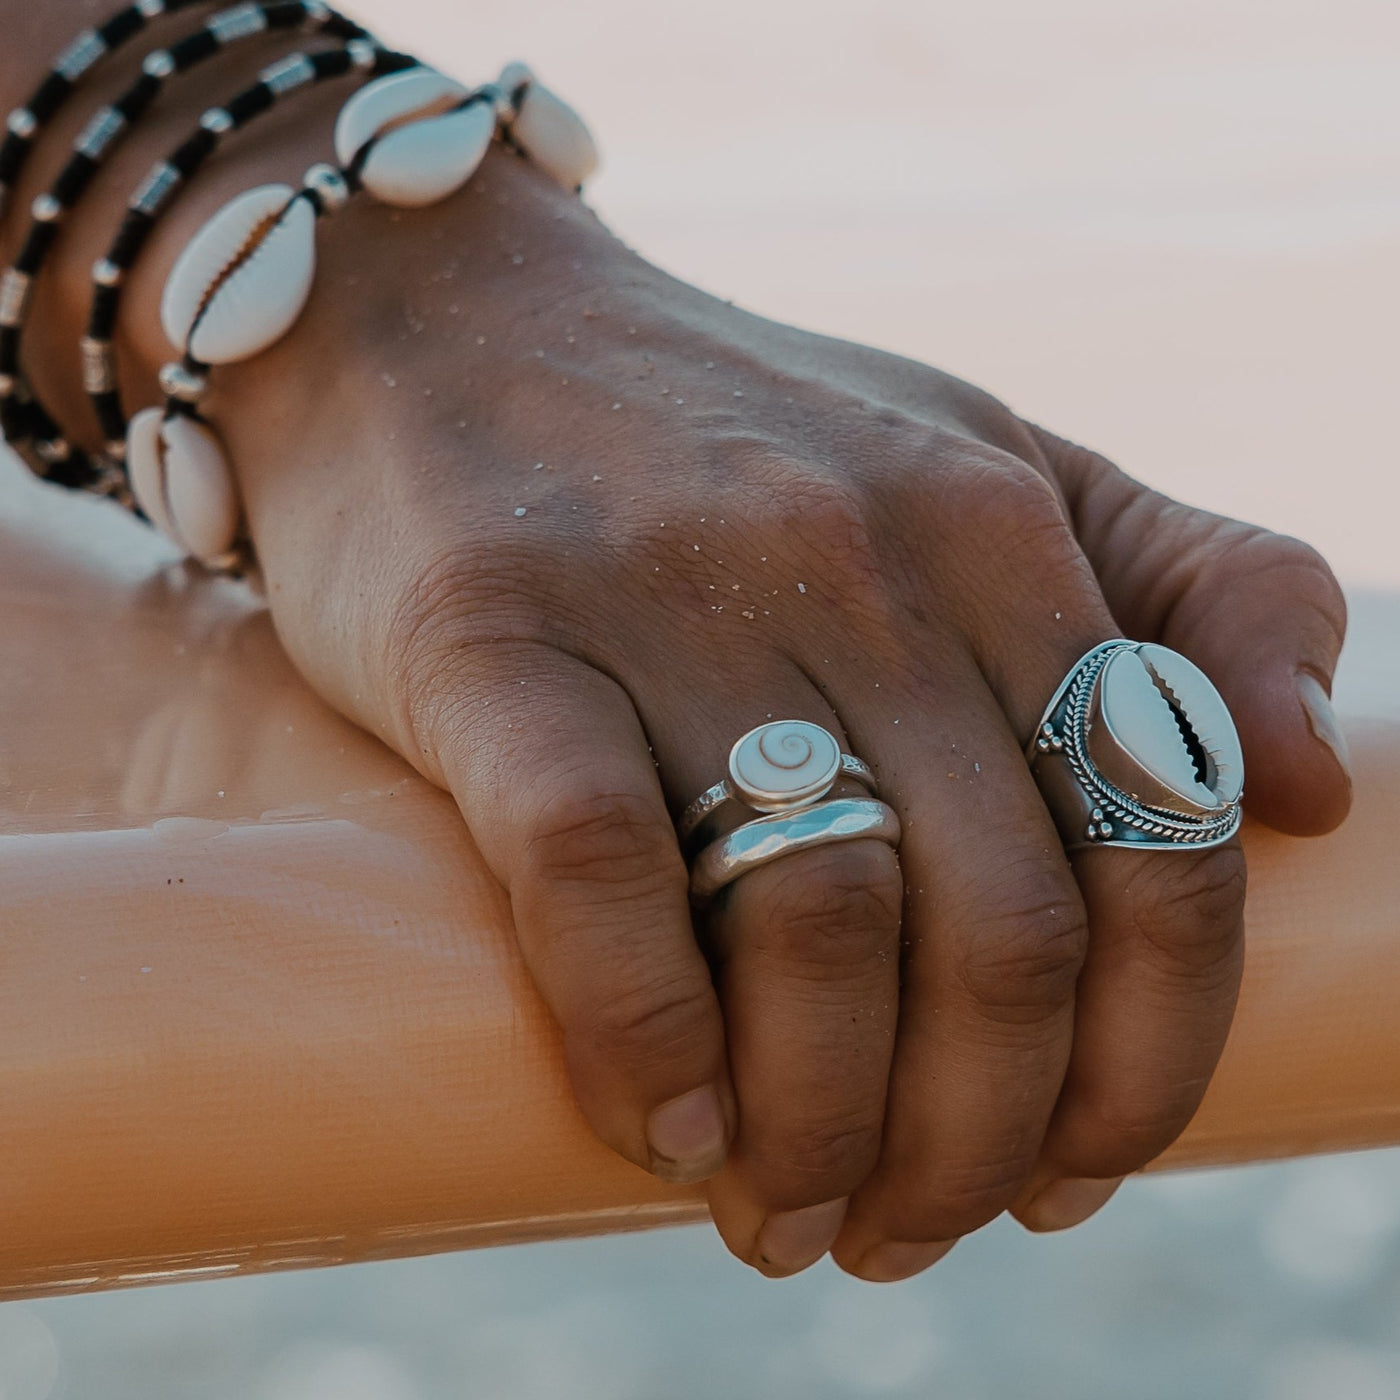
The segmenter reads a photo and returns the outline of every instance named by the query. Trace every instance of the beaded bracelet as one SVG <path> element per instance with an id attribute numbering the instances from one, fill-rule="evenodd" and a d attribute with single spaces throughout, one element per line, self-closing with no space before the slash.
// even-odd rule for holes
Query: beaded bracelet
<path id="1" fill-rule="evenodd" d="M 24 378 L 19 355 L 31 289 L 56 236 L 59 224 L 89 187 L 95 175 L 172 77 L 186 72 L 228 46 L 261 33 L 305 25 L 314 31 L 346 40 L 364 39 L 366 31 L 317 0 L 261 0 L 239 4 L 215 14 L 200 28 L 165 49 L 157 49 L 144 58 L 140 77 L 118 99 L 98 110 L 75 141 L 71 157 L 49 190 L 35 199 L 31 209 L 32 222 L 17 259 L 0 284 L 0 428 L 10 446 L 23 454 L 35 473 L 70 487 L 115 491 L 122 489 L 121 477 L 100 460 L 94 460 L 71 446 Z M 270 84 L 285 81 L 273 66 Z"/>
<path id="2" fill-rule="evenodd" d="M 501 139 L 575 192 L 597 165 L 597 150 L 579 116 L 520 64 L 510 64 L 496 82 L 469 90 L 429 68 L 417 67 L 380 78 L 352 95 L 337 119 L 333 140 L 338 165 L 319 163 L 308 169 L 298 190 L 284 184 L 261 185 L 231 200 L 202 227 L 179 256 L 165 285 L 160 312 L 164 333 L 182 357 L 159 372 L 165 406 L 139 411 L 128 425 L 125 456 L 135 501 L 147 517 L 190 555 L 211 569 L 238 572 L 248 563 L 236 486 L 221 442 L 199 410 L 212 366 L 249 359 L 274 344 L 294 326 L 310 294 L 315 272 L 316 220 L 340 209 L 359 189 L 390 205 L 411 209 L 437 203 L 462 187 L 475 174 L 493 139 Z"/>
<path id="3" fill-rule="evenodd" d="M 171 14 L 210 0 L 136 0 L 99 26 L 83 30 L 54 60 L 49 73 L 24 105 L 9 112 L 6 135 L 0 146 L 0 214 L 4 209 L 5 200 L 45 125 L 50 122 L 81 82 L 105 55 L 114 52 L 163 14 Z"/>

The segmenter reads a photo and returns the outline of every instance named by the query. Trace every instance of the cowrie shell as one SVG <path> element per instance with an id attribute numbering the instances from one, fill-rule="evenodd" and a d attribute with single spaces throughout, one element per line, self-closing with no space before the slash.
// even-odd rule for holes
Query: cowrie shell
<path id="1" fill-rule="evenodd" d="M 599 163 L 598 150 L 588 129 L 574 109 L 537 80 L 531 79 L 525 88 L 518 111 L 510 127 L 513 138 L 531 159 L 568 189 L 577 189 L 593 174 Z"/>
<path id="2" fill-rule="evenodd" d="M 162 326 L 172 345 L 201 363 L 215 365 L 246 359 L 275 343 L 294 325 L 310 294 L 315 272 L 315 213 L 310 202 L 284 183 L 253 188 L 228 203 L 202 227 L 179 257 L 166 283 L 161 305 Z"/>
<path id="3" fill-rule="evenodd" d="M 841 751 L 835 738 L 820 726 L 804 721 L 778 721 L 760 726 L 739 739 L 729 756 L 730 780 L 741 799 L 760 812 L 781 812 L 805 805 L 825 795 L 835 782 L 841 767 Z"/>
<path id="4" fill-rule="evenodd" d="M 360 183 L 375 199 L 400 207 L 421 207 L 440 201 L 465 184 L 481 163 L 496 131 L 494 106 L 482 100 L 460 108 L 468 90 L 430 70 L 415 70 L 386 77 L 350 98 L 336 122 L 335 149 L 342 166 L 350 166 L 368 145 L 359 168 Z"/>
<path id="5" fill-rule="evenodd" d="M 336 121 L 333 142 L 338 164 L 348 168 L 365 145 L 388 130 L 416 121 L 435 117 L 457 106 L 469 96 L 468 89 L 432 69 L 416 68 L 381 78 L 356 92 L 342 107 Z"/>
<path id="6" fill-rule="evenodd" d="M 1108 781 L 1144 804 L 1190 816 L 1218 813 L 1239 801 L 1243 785 L 1243 755 L 1235 726 L 1224 701 L 1204 673 L 1181 654 L 1156 644 L 1143 644 L 1114 654 L 1105 665 L 1097 684 L 1086 741 L 1092 760 Z"/>
<path id="7" fill-rule="evenodd" d="M 184 414 L 167 415 L 163 409 L 151 408 L 139 412 L 128 425 L 127 460 L 135 500 L 156 527 L 192 557 L 211 565 L 234 549 L 240 518 L 240 507 L 233 476 L 220 441 L 207 426 Z"/>

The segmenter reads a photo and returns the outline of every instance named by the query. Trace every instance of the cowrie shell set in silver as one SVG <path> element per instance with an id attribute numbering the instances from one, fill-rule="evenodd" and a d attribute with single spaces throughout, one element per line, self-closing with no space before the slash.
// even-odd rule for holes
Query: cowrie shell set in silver
<path id="1" fill-rule="evenodd" d="M 444 200 L 469 182 L 495 140 L 526 156 L 570 190 L 578 190 L 597 166 L 597 150 L 582 119 L 520 63 L 509 64 L 494 82 L 472 89 L 379 44 L 364 29 L 317 0 L 239 0 L 172 44 L 145 54 L 135 83 L 86 123 L 57 181 L 32 204 L 30 230 L 15 263 L 0 278 L 0 430 L 38 475 L 59 485 L 104 494 L 135 508 L 193 558 L 212 570 L 239 572 L 251 559 L 236 482 L 218 433 L 200 409 L 213 367 L 251 358 L 279 341 L 296 323 L 310 295 L 316 269 L 315 226 L 361 190 L 382 203 L 412 210 Z M 92 310 L 82 348 L 83 382 L 106 440 L 104 452 L 91 456 L 72 443 L 34 393 L 20 365 L 21 338 L 34 283 L 58 230 L 107 158 L 170 81 L 234 43 L 276 30 L 296 28 L 340 42 L 342 47 L 289 54 L 266 67 L 253 85 L 205 112 L 196 131 L 153 169 L 131 197 L 108 254 L 94 265 Z M 356 74 L 369 81 L 343 105 L 334 130 L 335 163 L 315 163 L 296 186 L 262 184 L 230 201 L 203 225 L 178 258 L 166 282 L 160 310 L 162 329 L 178 356 L 159 372 L 165 403 L 125 419 L 117 379 L 115 332 L 121 287 L 159 217 L 224 137 L 297 91 L 331 78 Z M 83 33 L 60 54 L 25 106 L 10 113 L 0 145 L 0 211 L 42 131 L 93 68 L 162 16 L 198 6 L 204 0 L 137 0 Z"/>
<path id="2" fill-rule="evenodd" d="M 1171 648 L 1120 639 L 1102 643 L 1076 663 L 1054 694 L 1025 753 L 1067 852 L 1094 846 L 1122 846 L 1150 850 L 1205 849 L 1231 840 L 1242 822 L 1243 754 L 1226 704 L 1202 670 Z M 878 798 L 873 772 L 861 760 L 842 752 L 835 738 L 818 724 L 782 720 L 753 729 L 733 746 L 728 775 L 687 806 L 677 825 L 681 840 L 692 847 L 691 893 L 705 901 L 747 872 L 806 848 L 871 837 L 897 848 L 901 833 L 898 813 Z M 719 838 L 697 842 L 722 813 L 738 804 L 760 814 Z M 868 788 L 868 798 L 829 797 L 843 776 Z"/>

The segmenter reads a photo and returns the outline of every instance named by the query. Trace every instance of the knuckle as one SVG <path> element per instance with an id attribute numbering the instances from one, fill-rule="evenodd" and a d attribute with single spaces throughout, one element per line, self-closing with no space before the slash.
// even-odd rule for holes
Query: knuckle
<path id="1" fill-rule="evenodd" d="M 1178 855 L 1173 861 L 1145 867 L 1144 874 L 1130 886 L 1127 895 L 1137 933 L 1152 948 L 1167 971 L 1192 980 L 1215 981 L 1222 975 L 1235 976 L 1243 939 L 1243 912 L 1246 888 L 1245 856 L 1237 841 L 1211 850 Z"/>
<path id="2" fill-rule="evenodd" d="M 791 1209 L 828 1200 L 853 1190 L 875 1167 L 880 1147 L 880 1123 L 863 1112 L 793 1126 L 768 1145 L 767 1156 L 775 1163 L 775 1178 L 770 1193 L 776 1195 L 779 1208 Z"/>
<path id="3" fill-rule="evenodd" d="M 685 891 L 686 871 L 672 829 L 657 817 L 655 805 L 647 796 L 624 791 L 588 791 L 581 794 L 556 795 L 546 803 L 524 845 L 523 863 L 538 882 L 548 885 L 585 882 L 614 892 L 623 899 L 649 894 L 672 895 Z"/>
<path id="4" fill-rule="evenodd" d="M 1315 547 L 1293 537 L 1255 529 L 1240 560 L 1256 581 L 1262 576 L 1269 576 L 1295 607 L 1309 610 L 1326 631 L 1331 633 L 1339 650 L 1346 631 L 1347 609 L 1344 594 L 1329 564 Z"/>
<path id="5" fill-rule="evenodd" d="M 689 1061 L 709 1048 L 713 996 L 709 984 L 680 970 L 643 980 L 619 980 L 590 1006 L 582 1028 L 590 1046 L 613 1062 L 638 1072 Z"/>
<path id="6" fill-rule="evenodd" d="M 1136 1171 L 1164 1152 L 1187 1126 L 1203 1098 L 1211 1076 L 1210 1070 L 1177 1077 L 1174 1081 L 1156 1086 L 1152 1094 L 1120 1095 L 1089 1105 L 1090 1126 L 1057 1148 L 1057 1155 L 1078 1174 L 1097 1177 L 1121 1176 Z"/>
<path id="7" fill-rule="evenodd" d="M 957 967 L 963 987 L 986 1016 L 1000 1022 L 1029 1025 L 1057 1012 L 1072 1000 L 1088 943 L 1087 918 L 1079 895 L 1051 872 L 1038 868 L 1010 883 L 1011 899 L 1003 901 L 1003 908 L 984 914 L 960 951 Z"/>
<path id="8" fill-rule="evenodd" d="M 758 926 L 755 948 L 814 977 L 843 976 L 896 957 L 903 891 L 897 860 L 887 846 L 867 841 L 815 849 L 772 866 L 756 905 L 749 908 Z"/>
<path id="9" fill-rule="evenodd" d="M 897 1237 L 914 1240 L 941 1241 L 973 1233 L 996 1218 L 1015 1201 L 1029 1175 L 1032 1165 L 1031 1154 L 946 1164 L 930 1176 L 926 1167 L 908 1192 L 900 1193 L 908 1203 L 900 1209 L 896 1228 L 904 1232 Z"/>
<path id="10" fill-rule="evenodd" d="M 795 548 L 800 550 L 803 563 L 840 582 L 843 588 L 862 589 L 880 597 L 884 572 L 875 536 L 874 514 L 870 494 L 856 478 L 792 459 L 769 460 L 761 474 L 756 509 L 761 535 L 771 550 L 790 556 Z"/>

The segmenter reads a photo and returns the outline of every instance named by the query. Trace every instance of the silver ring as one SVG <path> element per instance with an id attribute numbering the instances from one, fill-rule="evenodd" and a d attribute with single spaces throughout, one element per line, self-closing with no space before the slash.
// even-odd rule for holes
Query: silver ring
<path id="1" fill-rule="evenodd" d="M 1232 838 L 1240 826 L 1244 775 L 1242 748 L 1227 706 L 1204 672 L 1179 653 L 1163 646 L 1116 639 L 1092 649 L 1073 667 L 1055 693 L 1025 754 L 1067 850 L 1093 846 L 1126 846 L 1156 850 L 1212 847 Z"/>
<path id="2" fill-rule="evenodd" d="M 804 849 L 866 838 L 878 839 L 897 847 L 901 832 L 899 817 L 886 803 L 872 799 L 837 798 L 792 812 L 756 818 L 705 847 L 694 860 L 691 872 L 691 893 L 697 900 L 707 900 L 748 871 Z"/>
<path id="3" fill-rule="evenodd" d="M 728 776 L 690 803 L 676 824 L 681 843 L 688 842 L 703 825 L 733 801 L 766 815 L 798 811 L 819 802 L 831 792 L 840 777 L 853 778 L 874 794 L 876 787 L 875 775 L 862 760 L 842 752 L 836 739 L 822 727 L 804 720 L 773 721 L 752 729 L 735 743 L 728 758 Z"/>

